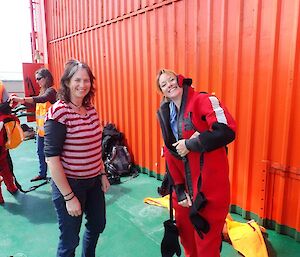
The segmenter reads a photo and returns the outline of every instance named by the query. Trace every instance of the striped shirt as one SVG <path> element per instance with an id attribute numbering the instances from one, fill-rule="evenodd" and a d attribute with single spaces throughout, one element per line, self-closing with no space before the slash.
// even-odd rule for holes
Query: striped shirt
<path id="1" fill-rule="evenodd" d="M 91 178 L 99 175 L 100 171 L 104 171 L 104 167 L 102 159 L 102 133 L 103 129 L 100 124 L 98 115 L 94 107 L 86 107 L 86 114 L 77 114 L 72 108 L 62 101 L 60 100 L 50 107 L 46 116 L 46 120 L 54 120 L 65 125 L 67 131 L 62 153 L 60 157 L 66 176 L 72 178 Z"/>

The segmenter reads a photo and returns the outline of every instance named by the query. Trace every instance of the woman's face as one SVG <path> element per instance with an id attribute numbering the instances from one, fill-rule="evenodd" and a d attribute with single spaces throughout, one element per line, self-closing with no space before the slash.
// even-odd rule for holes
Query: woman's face
<path id="1" fill-rule="evenodd" d="M 183 91 L 182 87 L 179 87 L 176 76 L 174 74 L 164 73 L 159 77 L 159 84 L 162 92 L 164 96 L 172 100 L 177 99 L 177 98 L 182 96 L 182 91 Z"/>
<path id="2" fill-rule="evenodd" d="M 36 74 L 35 77 L 36 81 L 40 87 L 41 87 L 45 86 L 46 80 L 44 77 L 38 74 Z"/>
<path id="3" fill-rule="evenodd" d="M 70 90 L 70 98 L 73 99 L 79 98 L 79 99 L 83 100 L 83 99 L 89 92 L 91 87 L 91 83 L 90 78 L 86 69 L 84 69 L 80 68 L 72 77 L 70 81 L 68 86 Z"/>

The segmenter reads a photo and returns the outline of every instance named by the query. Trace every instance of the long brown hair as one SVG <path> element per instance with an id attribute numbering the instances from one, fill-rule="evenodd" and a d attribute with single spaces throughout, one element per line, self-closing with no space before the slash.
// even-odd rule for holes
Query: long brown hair
<path id="1" fill-rule="evenodd" d="M 52 87 L 54 85 L 54 81 L 53 77 L 51 73 L 48 69 L 43 67 L 37 70 L 36 69 L 35 76 L 37 77 L 46 79 L 45 80 L 45 84 L 41 87 L 39 95 L 41 95 L 45 92 L 47 88 Z"/>
<path id="2" fill-rule="evenodd" d="M 60 88 L 58 94 L 58 98 L 62 100 L 67 103 L 71 102 L 70 101 L 70 90 L 68 86 L 68 83 L 69 85 L 71 79 L 74 75 L 79 69 L 85 69 L 87 72 L 90 79 L 90 81 L 91 85 L 90 90 L 86 96 L 84 97 L 82 105 L 86 107 L 91 105 L 94 97 L 95 92 L 94 83 L 95 78 L 89 66 L 85 63 L 81 62 L 77 60 L 71 59 L 65 65 L 65 69 L 60 81 Z"/>

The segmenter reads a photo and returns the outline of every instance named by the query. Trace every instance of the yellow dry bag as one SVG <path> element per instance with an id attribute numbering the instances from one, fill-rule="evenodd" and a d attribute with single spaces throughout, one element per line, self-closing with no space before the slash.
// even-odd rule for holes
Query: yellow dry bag
<path id="1" fill-rule="evenodd" d="M 18 119 L 13 117 L 14 118 L 8 118 L 4 119 L 4 123 L 5 131 L 6 129 L 7 140 L 5 145 L 7 149 L 13 149 L 20 145 L 24 138 L 24 134 L 19 122 Z"/>
<path id="2" fill-rule="evenodd" d="M 266 247 L 263 236 L 261 232 L 261 227 L 253 220 L 246 223 L 237 222 L 230 219 L 226 218 L 226 222 L 228 234 L 233 247 L 245 257 L 268 257 L 268 253 Z"/>

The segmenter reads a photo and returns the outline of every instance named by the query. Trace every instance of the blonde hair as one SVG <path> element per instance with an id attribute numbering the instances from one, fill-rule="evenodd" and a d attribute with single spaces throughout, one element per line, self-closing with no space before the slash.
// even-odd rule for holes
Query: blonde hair
<path id="1" fill-rule="evenodd" d="M 156 80 L 156 84 L 159 91 L 162 92 L 161 88 L 160 87 L 159 80 L 161 75 L 165 73 L 170 75 L 174 75 L 176 77 L 177 75 L 174 71 L 166 69 L 161 69 L 157 74 Z"/>

